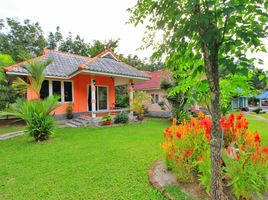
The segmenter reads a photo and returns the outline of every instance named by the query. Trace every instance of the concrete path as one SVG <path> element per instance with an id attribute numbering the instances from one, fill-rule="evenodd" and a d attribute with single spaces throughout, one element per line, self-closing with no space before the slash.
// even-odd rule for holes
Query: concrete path
<path id="1" fill-rule="evenodd" d="M 264 122 L 268 123 L 268 119 L 263 117 L 263 116 L 258 115 L 256 114 L 257 115 L 253 114 L 247 114 L 247 115 L 255 117 L 259 120 L 266 121 Z"/>
<path id="2" fill-rule="evenodd" d="M 23 129 L 22 131 L 18 131 L 10 133 L 0 135 L 0 140 L 4 140 L 18 136 L 25 134 L 25 132 Z"/>

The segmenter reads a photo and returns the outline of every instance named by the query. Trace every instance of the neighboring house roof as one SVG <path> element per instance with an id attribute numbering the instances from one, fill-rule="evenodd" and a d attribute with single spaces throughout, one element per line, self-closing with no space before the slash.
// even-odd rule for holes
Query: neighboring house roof
<path id="1" fill-rule="evenodd" d="M 134 90 L 147 90 L 160 89 L 160 86 L 161 82 L 164 78 L 164 76 L 171 74 L 167 71 L 160 70 L 162 71 L 149 72 L 145 72 L 147 75 L 151 77 L 151 79 L 146 81 L 140 82 L 134 84 Z"/>
<path id="2" fill-rule="evenodd" d="M 41 61 L 50 58 L 52 59 L 52 63 L 46 68 L 45 72 L 45 76 L 47 77 L 66 78 L 70 78 L 77 74 L 83 72 L 87 72 L 99 74 L 125 76 L 130 77 L 147 80 L 149 79 L 149 76 L 133 67 L 130 66 L 120 61 L 120 59 L 110 50 L 106 50 L 96 56 L 92 58 L 69 53 L 52 50 L 45 50 L 43 56 L 38 57 L 31 60 L 39 60 Z M 5 68 L 6 74 L 28 75 L 25 69 L 21 66 L 25 66 L 26 62 L 22 62 Z"/>
<path id="3" fill-rule="evenodd" d="M 257 96 L 256 98 L 260 99 L 264 99 L 268 98 L 268 90 L 263 93 Z"/>

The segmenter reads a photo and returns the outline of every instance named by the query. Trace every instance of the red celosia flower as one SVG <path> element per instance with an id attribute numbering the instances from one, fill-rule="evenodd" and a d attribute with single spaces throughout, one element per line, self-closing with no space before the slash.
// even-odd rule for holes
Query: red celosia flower
<path id="1" fill-rule="evenodd" d="M 240 156 L 237 152 L 236 156 L 238 161 L 240 160 Z"/>
<path id="2" fill-rule="evenodd" d="M 237 116 L 237 120 L 239 120 L 243 117 L 243 113 L 241 113 Z"/>
<path id="3" fill-rule="evenodd" d="M 232 154 L 231 153 L 231 148 L 232 147 L 228 146 L 227 151 L 228 155 Z"/>
<path id="4" fill-rule="evenodd" d="M 176 134 L 179 139 L 181 138 L 182 134 L 178 131 L 177 130 Z"/>
<path id="5" fill-rule="evenodd" d="M 168 155 L 169 158 L 173 155 L 169 152 Z"/>
<path id="6" fill-rule="evenodd" d="M 254 139 L 255 137 L 255 142 L 261 143 L 259 142 L 261 142 L 259 134 L 256 132 L 255 136 Z"/>
<path id="7" fill-rule="evenodd" d="M 264 147 L 263 149 L 263 153 L 268 154 L 268 147 Z"/>

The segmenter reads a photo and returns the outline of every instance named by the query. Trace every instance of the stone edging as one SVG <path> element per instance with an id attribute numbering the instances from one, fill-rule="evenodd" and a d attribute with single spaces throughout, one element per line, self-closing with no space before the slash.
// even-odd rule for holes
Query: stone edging
<path id="1" fill-rule="evenodd" d="M 174 200 L 174 197 L 171 196 L 170 193 L 165 190 L 164 187 L 163 187 L 155 180 L 154 176 L 155 166 L 158 161 L 157 159 L 150 167 L 148 170 L 148 175 L 149 181 L 152 186 L 158 190 L 163 194 L 170 200 Z"/>
<path id="2" fill-rule="evenodd" d="M 1 135 L 0 136 L 0 140 L 4 140 L 18 136 L 25 134 L 25 130 L 20 130 L 22 131 L 19 131 L 8 133 Z"/>

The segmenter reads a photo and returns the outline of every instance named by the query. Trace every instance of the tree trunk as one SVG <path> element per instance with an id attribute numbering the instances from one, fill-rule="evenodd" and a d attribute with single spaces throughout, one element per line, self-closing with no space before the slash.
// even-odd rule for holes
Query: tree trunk
<path id="1" fill-rule="evenodd" d="M 211 92 L 211 98 L 210 96 L 211 104 L 212 126 L 212 130 L 210 136 L 211 137 L 210 144 L 211 166 L 211 199 L 215 200 L 219 200 L 226 199 L 223 191 L 222 180 L 221 169 L 220 146 L 220 135 L 221 137 L 220 128 L 220 119 L 221 115 L 220 108 L 220 96 L 219 77 L 218 54 L 218 46 L 216 42 L 212 47 L 207 47 L 205 44 L 203 48 L 203 53 L 205 62 L 206 74 Z"/>

